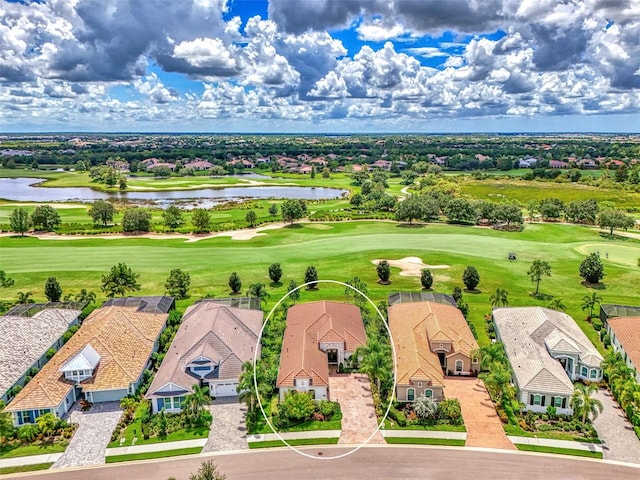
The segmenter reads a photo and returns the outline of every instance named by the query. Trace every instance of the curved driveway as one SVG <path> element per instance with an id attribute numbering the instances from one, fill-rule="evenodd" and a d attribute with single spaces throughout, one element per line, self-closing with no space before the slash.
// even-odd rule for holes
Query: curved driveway
<path id="1" fill-rule="evenodd" d="M 487 451 L 465 448 L 383 446 L 363 448 L 348 457 L 332 460 L 318 460 L 307 458 L 287 449 L 255 450 L 244 453 L 205 455 L 108 465 L 86 469 L 67 469 L 29 474 L 21 474 L 20 478 L 39 480 L 110 480 L 116 478 L 125 478 L 129 480 L 161 480 L 173 477 L 182 480 L 189 478 L 189 474 L 195 472 L 204 459 L 213 458 L 221 471 L 233 480 L 279 480 L 291 478 L 306 480 L 334 478 L 361 480 L 365 478 L 377 479 L 438 478 L 489 480 L 524 478 L 528 479 L 561 480 L 614 478 L 618 480 L 637 480 L 640 476 L 640 466 L 621 465 L 600 460 L 592 460 L 516 452 Z M 316 455 L 321 451 L 323 457 L 338 455 L 349 448 L 317 446 L 304 451 Z"/>

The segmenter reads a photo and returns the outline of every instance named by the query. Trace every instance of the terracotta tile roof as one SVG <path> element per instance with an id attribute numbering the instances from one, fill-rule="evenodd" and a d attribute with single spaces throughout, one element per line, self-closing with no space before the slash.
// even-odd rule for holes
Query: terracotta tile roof
<path id="1" fill-rule="evenodd" d="M 198 379 L 187 372 L 187 365 L 201 356 L 205 357 L 219 364 L 218 379 L 238 380 L 243 362 L 253 360 L 255 347 L 263 322 L 263 312 L 259 310 L 250 310 L 226 306 L 213 301 L 203 301 L 190 306 L 186 311 L 179 329 L 148 391 L 147 398 L 153 398 L 155 392 L 163 391 L 163 387 L 170 382 L 190 392 L 194 384 L 198 383 Z"/>
<path id="2" fill-rule="evenodd" d="M 607 320 L 608 324 L 636 369 L 640 371 L 640 316 L 635 316 L 631 317 L 621 317 L 611 318 Z"/>
<path id="3" fill-rule="evenodd" d="M 397 384 L 409 385 L 411 381 L 430 380 L 436 385 L 443 385 L 443 374 L 438 355 L 430 349 L 430 341 L 443 342 L 451 342 L 451 347 L 448 356 L 461 352 L 470 358 L 473 351 L 479 348 L 460 310 L 452 306 L 435 302 L 412 302 L 396 304 L 389 308 L 389 323 L 397 357 Z"/>
<path id="4" fill-rule="evenodd" d="M 80 310 L 64 309 L 44 309 L 30 317 L 24 316 L 0 316 L 0 337 L 2 341 L 0 345 L 0 398 L 20 379 L 32 365 L 36 363 L 46 352 L 49 348 L 53 346 L 80 314 Z"/>
<path id="5" fill-rule="evenodd" d="M 39 408 L 53 408 L 60 404 L 73 386 L 72 382 L 65 380 L 60 370 L 61 366 L 89 344 L 100 356 L 100 361 L 93 376 L 81 383 L 83 391 L 89 391 L 127 388 L 130 383 L 136 381 L 143 371 L 153 350 L 153 346 L 164 326 L 168 315 L 140 312 L 134 308 L 111 306 L 95 310 L 83 323 L 78 331 L 56 354 L 24 388 L 8 406 L 7 411 L 15 411 Z"/>
<path id="6" fill-rule="evenodd" d="M 327 386 L 329 375 L 327 354 L 319 349 L 319 342 L 344 342 L 344 350 L 352 352 L 359 346 L 366 344 L 366 335 L 359 308 L 353 305 L 336 302 L 322 301 L 296 305 L 289 308 L 287 316 L 287 324 L 284 334 L 277 383 L 278 387 L 294 386 L 295 377 L 313 378 L 313 385 Z"/>

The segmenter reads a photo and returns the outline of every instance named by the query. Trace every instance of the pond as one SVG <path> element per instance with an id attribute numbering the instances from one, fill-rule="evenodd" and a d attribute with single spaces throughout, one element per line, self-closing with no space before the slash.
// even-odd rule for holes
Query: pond
<path id="1" fill-rule="evenodd" d="M 0 198 L 12 201 L 29 202 L 64 202 L 77 201 L 81 202 L 94 201 L 100 199 L 136 203 L 148 202 L 155 203 L 161 206 L 173 203 L 184 202 L 190 202 L 204 207 L 234 200 L 277 198 L 315 200 L 339 198 L 346 190 L 327 188 L 288 186 L 262 186 L 228 187 L 187 190 L 165 191 L 148 191 L 104 192 L 85 187 L 36 187 L 45 179 L 22 178 L 0 178 Z"/>

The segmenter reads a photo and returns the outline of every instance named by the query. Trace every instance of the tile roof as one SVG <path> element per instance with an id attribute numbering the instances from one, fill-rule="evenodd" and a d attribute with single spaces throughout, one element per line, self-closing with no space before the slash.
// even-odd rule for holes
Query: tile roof
<path id="1" fill-rule="evenodd" d="M 598 367 L 603 358 L 572 318 L 564 313 L 541 307 L 510 307 L 493 309 L 494 322 L 511 364 L 519 388 L 532 391 L 565 394 L 570 395 L 573 391 L 573 384 L 560 363 L 549 354 L 548 348 L 558 352 L 577 354 L 581 362 Z"/>
<path id="2" fill-rule="evenodd" d="M 324 386 L 328 385 L 329 374 L 327 354 L 319 349 L 319 342 L 344 342 L 344 351 L 355 351 L 357 347 L 366 344 L 366 335 L 359 308 L 354 305 L 336 302 L 320 301 L 296 305 L 289 308 L 287 315 L 287 324 L 284 334 L 277 382 L 277 386 L 293 386 L 295 377 L 312 378 L 313 385 Z"/>
<path id="3" fill-rule="evenodd" d="M 169 315 L 141 312 L 134 307 L 109 306 L 95 309 L 73 336 L 23 389 L 8 406 L 6 410 L 15 411 L 39 408 L 51 408 L 60 404 L 73 386 L 72 382 L 66 380 L 60 370 L 61 366 L 89 345 L 100 355 L 100 362 L 93 376 L 81 382 L 83 391 L 125 389 L 141 375 L 153 350 L 154 344 L 163 328 Z"/>
<path id="4" fill-rule="evenodd" d="M 0 365 L 0 397 L 20 379 L 32 365 L 45 354 L 48 349 L 58 340 L 80 314 L 81 310 L 63 309 L 44 309 L 30 317 L 20 316 L 4 316 L 0 317 Z"/>
<path id="5" fill-rule="evenodd" d="M 630 316 L 628 317 L 618 317 L 608 319 L 608 324 L 636 369 L 640 371 L 640 316 Z"/>
<path id="6" fill-rule="evenodd" d="M 472 351 L 479 348 L 461 311 L 457 308 L 452 306 L 434 302 L 411 302 L 395 304 L 389 308 L 389 326 L 396 351 L 397 363 L 397 383 L 401 385 L 407 385 L 414 381 L 432 381 L 434 385 L 443 385 L 443 373 L 437 353 L 430 349 L 430 341 L 440 341 L 451 342 L 452 350 L 447 354 L 463 353 L 470 358 Z"/>
<path id="7" fill-rule="evenodd" d="M 182 322 L 168 351 L 148 391 L 148 399 L 159 395 L 155 394 L 167 390 L 163 388 L 170 383 L 189 392 L 194 384 L 200 380 L 187 372 L 187 365 L 202 356 L 219 364 L 218 379 L 236 380 L 240 376 L 242 365 L 245 361 L 253 360 L 255 347 L 263 322 L 263 312 L 259 310 L 250 310 L 225 306 L 216 302 L 201 301 L 189 307 L 185 313 Z"/>

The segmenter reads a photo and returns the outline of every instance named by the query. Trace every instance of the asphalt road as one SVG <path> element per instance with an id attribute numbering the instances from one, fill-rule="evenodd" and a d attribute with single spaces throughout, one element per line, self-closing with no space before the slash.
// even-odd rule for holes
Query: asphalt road
<path id="1" fill-rule="evenodd" d="M 640 476 L 640 465 L 636 468 L 630 466 L 607 463 L 601 460 L 582 460 L 569 457 L 547 456 L 514 452 L 482 451 L 465 448 L 409 447 L 388 445 L 383 447 L 366 447 L 351 455 L 340 459 L 326 460 L 310 459 L 289 450 L 257 450 L 234 454 L 216 454 L 108 465 L 91 468 L 66 469 L 19 475 L 21 479 L 48 480 L 167 480 L 170 476 L 180 480 L 188 480 L 189 474 L 196 471 L 203 459 L 213 458 L 222 473 L 227 474 L 227 480 L 348 479 L 366 480 L 383 479 L 456 479 L 490 480 L 523 478 L 528 480 L 537 479 L 560 479 L 565 480 L 614 478 L 618 480 L 637 480 Z M 316 455 L 321 451 L 323 457 L 336 455 L 348 449 L 315 447 L 303 451 Z"/>

